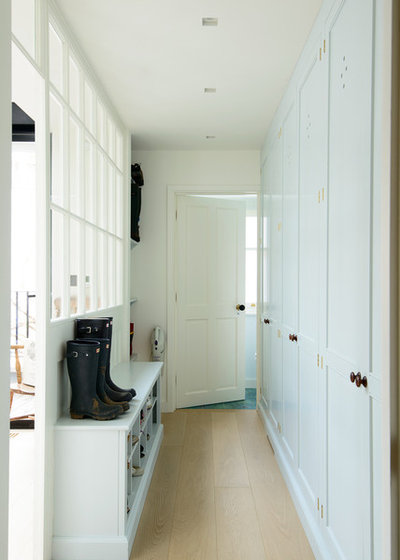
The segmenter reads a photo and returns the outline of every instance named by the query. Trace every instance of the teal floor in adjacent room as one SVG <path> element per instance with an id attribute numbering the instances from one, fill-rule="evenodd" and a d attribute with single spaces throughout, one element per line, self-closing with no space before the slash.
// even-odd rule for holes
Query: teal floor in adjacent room
<path id="1" fill-rule="evenodd" d="M 191 407 L 187 408 L 194 409 L 256 409 L 256 388 L 245 388 L 245 400 L 241 400 L 237 401 L 227 402 L 206 405 Z"/>

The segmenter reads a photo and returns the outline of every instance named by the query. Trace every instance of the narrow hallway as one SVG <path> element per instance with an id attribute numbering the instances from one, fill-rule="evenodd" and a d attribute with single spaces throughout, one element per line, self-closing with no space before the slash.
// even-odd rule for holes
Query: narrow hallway
<path id="1" fill-rule="evenodd" d="M 163 415 L 165 436 L 137 533 L 130 560 L 176 560 L 181 559 L 228 560 L 308 560 L 314 557 L 256 411 L 239 410 L 233 411 L 182 410 Z"/>

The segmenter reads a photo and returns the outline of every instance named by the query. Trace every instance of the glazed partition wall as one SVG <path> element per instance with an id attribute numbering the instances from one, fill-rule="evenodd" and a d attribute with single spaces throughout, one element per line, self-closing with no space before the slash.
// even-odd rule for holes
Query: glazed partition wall
<path id="1" fill-rule="evenodd" d="M 267 137 L 262 165 L 263 213 L 263 352 L 261 413 L 317 558 L 359 560 L 382 558 L 381 431 L 381 376 L 379 316 L 380 272 L 374 264 L 379 257 L 379 247 L 373 237 L 379 233 L 379 212 L 373 210 L 373 203 L 378 204 L 381 185 L 373 180 L 374 147 L 374 63 L 378 48 L 374 38 L 374 15 L 379 3 L 372 0 L 343 0 L 325 2 L 287 92 Z"/>
<path id="2" fill-rule="evenodd" d="M 90 79 L 84 72 L 76 55 L 54 20 L 50 17 L 49 28 L 49 90 L 51 181 L 52 276 L 52 319 L 57 319 L 115 306 L 122 304 L 123 172 L 123 134 Z"/>
<path id="3" fill-rule="evenodd" d="M 54 454 L 54 425 L 69 406 L 69 383 L 65 365 L 65 341 L 74 337 L 74 319 L 78 316 L 114 316 L 111 365 L 128 359 L 129 353 L 129 203 L 130 136 L 63 17 L 56 3 L 51 0 L 12 0 L 13 51 L 42 78 L 40 134 L 36 143 L 40 152 L 38 186 L 38 229 L 37 233 L 39 284 L 38 311 L 41 317 L 41 332 L 40 341 L 41 363 L 37 394 L 43 397 L 38 401 L 37 428 L 41 434 L 38 446 L 37 486 L 37 518 L 39 527 L 36 532 L 35 557 L 51 559 L 53 506 Z"/>

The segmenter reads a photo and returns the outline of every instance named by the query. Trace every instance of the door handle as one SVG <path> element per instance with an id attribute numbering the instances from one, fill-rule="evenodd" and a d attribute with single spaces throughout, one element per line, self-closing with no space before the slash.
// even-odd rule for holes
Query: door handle
<path id="1" fill-rule="evenodd" d="M 237 304 L 236 306 L 236 310 L 239 311 L 244 311 L 245 309 L 245 305 L 241 304 Z"/>
<path id="2" fill-rule="evenodd" d="M 351 372 L 350 376 L 350 380 L 353 384 L 355 382 L 357 387 L 359 388 L 359 387 L 363 386 L 366 388 L 368 385 L 368 380 L 366 376 L 361 377 L 361 373 L 359 371 L 356 375 L 354 372 Z"/>
<path id="3" fill-rule="evenodd" d="M 356 386 L 359 387 L 363 386 L 366 388 L 368 384 L 368 381 L 366 376 L 361 377 L 361 373 L 359 372 L 358 372 L 355 378 Z"/>

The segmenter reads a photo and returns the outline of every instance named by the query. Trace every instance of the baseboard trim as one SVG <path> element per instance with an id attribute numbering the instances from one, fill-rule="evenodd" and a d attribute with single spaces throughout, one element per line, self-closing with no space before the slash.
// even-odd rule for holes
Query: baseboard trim
<path id="1" fill-rule="evenodd" d="M 258 409 L 260 417 L 263 422 L 269 440 L 275 454 L 275 457 L 288 489 L 313 552 L 316 560 L 331 560 L 332 557 L 323 538 L 320 528 L 313 514 L 307 504 L 303 496 L 301 488 L 296 479 L 295 474 L 285 455 L 283 444 L 279 441 L 279 437 L 268 414 L 264 401 L 261 398 Z"/>
<path id="2" fill-rule="evenodd" d="M 69 560 L 72 558 L 75 560 L 125 560 L 129 558 L 128 543 L 128 538 L 125 536 L 111 538 L 97 537 L 88 538 L 70 537 L 53 537 L 53 548 L 52 557 L 56 560 Z"/>

